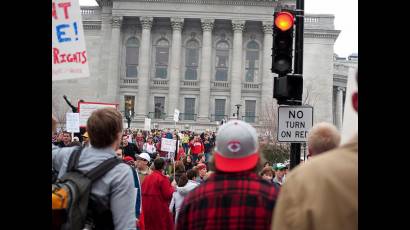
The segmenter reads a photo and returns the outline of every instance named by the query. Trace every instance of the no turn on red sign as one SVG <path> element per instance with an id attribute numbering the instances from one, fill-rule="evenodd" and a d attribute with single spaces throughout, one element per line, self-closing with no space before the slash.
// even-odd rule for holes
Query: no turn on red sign
<path id="1" fill-rule="evenodd" d="M 278 111 L 278 132 L 277 137 L 279 142 L 296 142 L 294 143 L 303 142 L 307 142 L 307 135 L 309 131 L 313 125 L 313 107 L 309 106 L 279 106 Z"/>

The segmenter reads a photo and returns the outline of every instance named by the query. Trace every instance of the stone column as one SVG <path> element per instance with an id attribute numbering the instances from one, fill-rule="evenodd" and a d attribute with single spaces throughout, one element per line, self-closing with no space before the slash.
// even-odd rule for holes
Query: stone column
<path id="1" fill-rule="evenodd" d="M 335 110 L 336 115 L 336 119 L 335 123 L 337 128 L 340 130 L 342 129 L 343 117 L 343 96 L 344 88 L 342 87 L 337 87 L 336 104 L 336 112 Z"/>
<path id="2" fill-rule="evenodd" d="M 180 87 L 181 63 L 181 34 L 183 26 L 184 18 L 171 18 L 172 36 L 171 58 L 170 67 L 169 87 L 168 102 L 168 115 L 167 113 L 168 120 L 173 120 L 174 110 L 177 109 L 181 110 L 182 109 L 177 107 L 179 107 L 179 101 L 180 93 L 179 95 Z"/>
<path id="3" fill-rule="evenodd" d="M 101 6 L 101 45 L 99 50 L 99 54 L 98 59 L 99 57 L 98 73 L 99 73 L 96 77 L 97 82 L 95 86 L 96 98 L 102 101 L 110 101 L 107 97 L 108 83 L 109 73 L 110 51 L 112 25 L 111 24 L 112 16 L 111 18 L 112 10 L 112 1 L 104 0 L 100 2 Z"/>
<path id="4" fill-rule="evenodd" d="M 119 103 L 119 76 L 118 69 L 119 65 L 120 39 L 121 25 L 122 21 L 122 17 L 114 16 L 113 18 L 112 16 L 111 47 L 109 69 L 108 86 L 107 91 L 107 95 L 109 99 L 109 102 L 115 103 Z"/>
<path id="5" fill-rule="evenodd" d="M 242 34 L 245 22 L 246 21 L 239 21 L 235 20 L 231 22 L 234 33 L 233 44 L 233 50 L 230 82 L 231 86 L 230 103 L 230 115 L 231 119 L 234 118 L 232 115 L 235 113 L 235 117 L 237 112 L 236 104 L 241 104 L 241 92 L 242 84 L 241 82 L 243 73 L 242 56 L 242 50 L 243 46 L 242 39 Z M 244 104 L 240 109 L 240 117 L 244 115 Z"/>
<path id="6" fill-rule="evenodd" d="M 271 112 L 273 105 L 273 77 L 271 71 L 272 58 L 271 54 L 272 50 L 272 44 L 273 40 L 272 35 L 272 30 L 273 22 L 262 22 L 264 34 L 263 47 L 263 63 L 262 74 L 261 97 L 261 104 L 259 114 L 259 118 L 262 118 L 266 113 Z M 263 118 L 259 120 L 264 120 Z"/>
<path id="7" fill-rule="evenodd" d="M 201 61 L 200 87 L 199 109 L 199 113 L 198 122 L 210 122 L 209 116 L 210 94 L 211 69 L 212 39 L 212 31 L 214 23 L 214 19 L 201 19 L 203 34 L 202 48 Z"/>
<path id="8" fill-rule="evenodd" d="M 150 87 L 149 82 L 149 78 L 150 60 L 151 56 L 150 52 L 151 44 L 151 30 L 153 19 L 152 17 L 141 17 L 140 19 L 142 27 L 142 31 L 140 51 L 139 58 L 139 64 L 138 87 L 138 94 L 136 100 L 136 120 L 143 120 L 148 113 L 147 109 L 149 100 Z"/>

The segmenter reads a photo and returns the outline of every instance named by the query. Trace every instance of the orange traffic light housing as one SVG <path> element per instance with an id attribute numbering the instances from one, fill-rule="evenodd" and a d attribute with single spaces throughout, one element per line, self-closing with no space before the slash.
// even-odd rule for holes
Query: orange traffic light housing
<path id="1" fill-rule="evenodd" d="M 274 17 L 273 34 L 272 63 L 272 67 L 271 71 L 278 74 L 280 77 L 284 76 L 288 73 L 292 72 L 293 48 L 294 21 L 294 16 L 293 12 L 287 11 L 282 11 L 280 12 L 275 12 Z"/>

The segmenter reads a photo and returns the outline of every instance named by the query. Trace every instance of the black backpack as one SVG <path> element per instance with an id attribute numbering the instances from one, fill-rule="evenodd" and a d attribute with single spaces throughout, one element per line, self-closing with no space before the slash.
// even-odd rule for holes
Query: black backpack
<path id="1" fill-rule="evenodd" d="M 90 194 L 92 183 L 100 178 L 122 161 L 116 157 L 111 158 L 106 160 L 96 167 L 88 172 L 84 173 L 77 169 L 82 148 L 77 148 L 70 157 L 67 167 L 67 172 L 62 178 L 57 180 L 52 186 L 52 229 L 70 230 L 95 229 L 114 229 L 114 226 L 110 209 L 99 202 L 96 198 Z"/>

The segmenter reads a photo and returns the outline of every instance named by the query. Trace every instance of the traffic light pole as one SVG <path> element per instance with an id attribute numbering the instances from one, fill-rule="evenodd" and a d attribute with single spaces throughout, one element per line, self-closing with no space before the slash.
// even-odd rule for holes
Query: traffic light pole
<path id="1" fill-rule="evenodd" d="M 302 77 L 303 75 L 303 50 L 304 16 L 304 0 L 296 0 L 296 9 L 295 14 L 296 18 L 295 45 L 294 70 L 294 75 L 298 75 Z M 294 168 L 300 163 L 301 147 L 301 143 L 291 143 L 290 164 L 290 169 Z M 296 101 L 291 104 L 296 105 L 302 105 L 301 101 Z"/>

